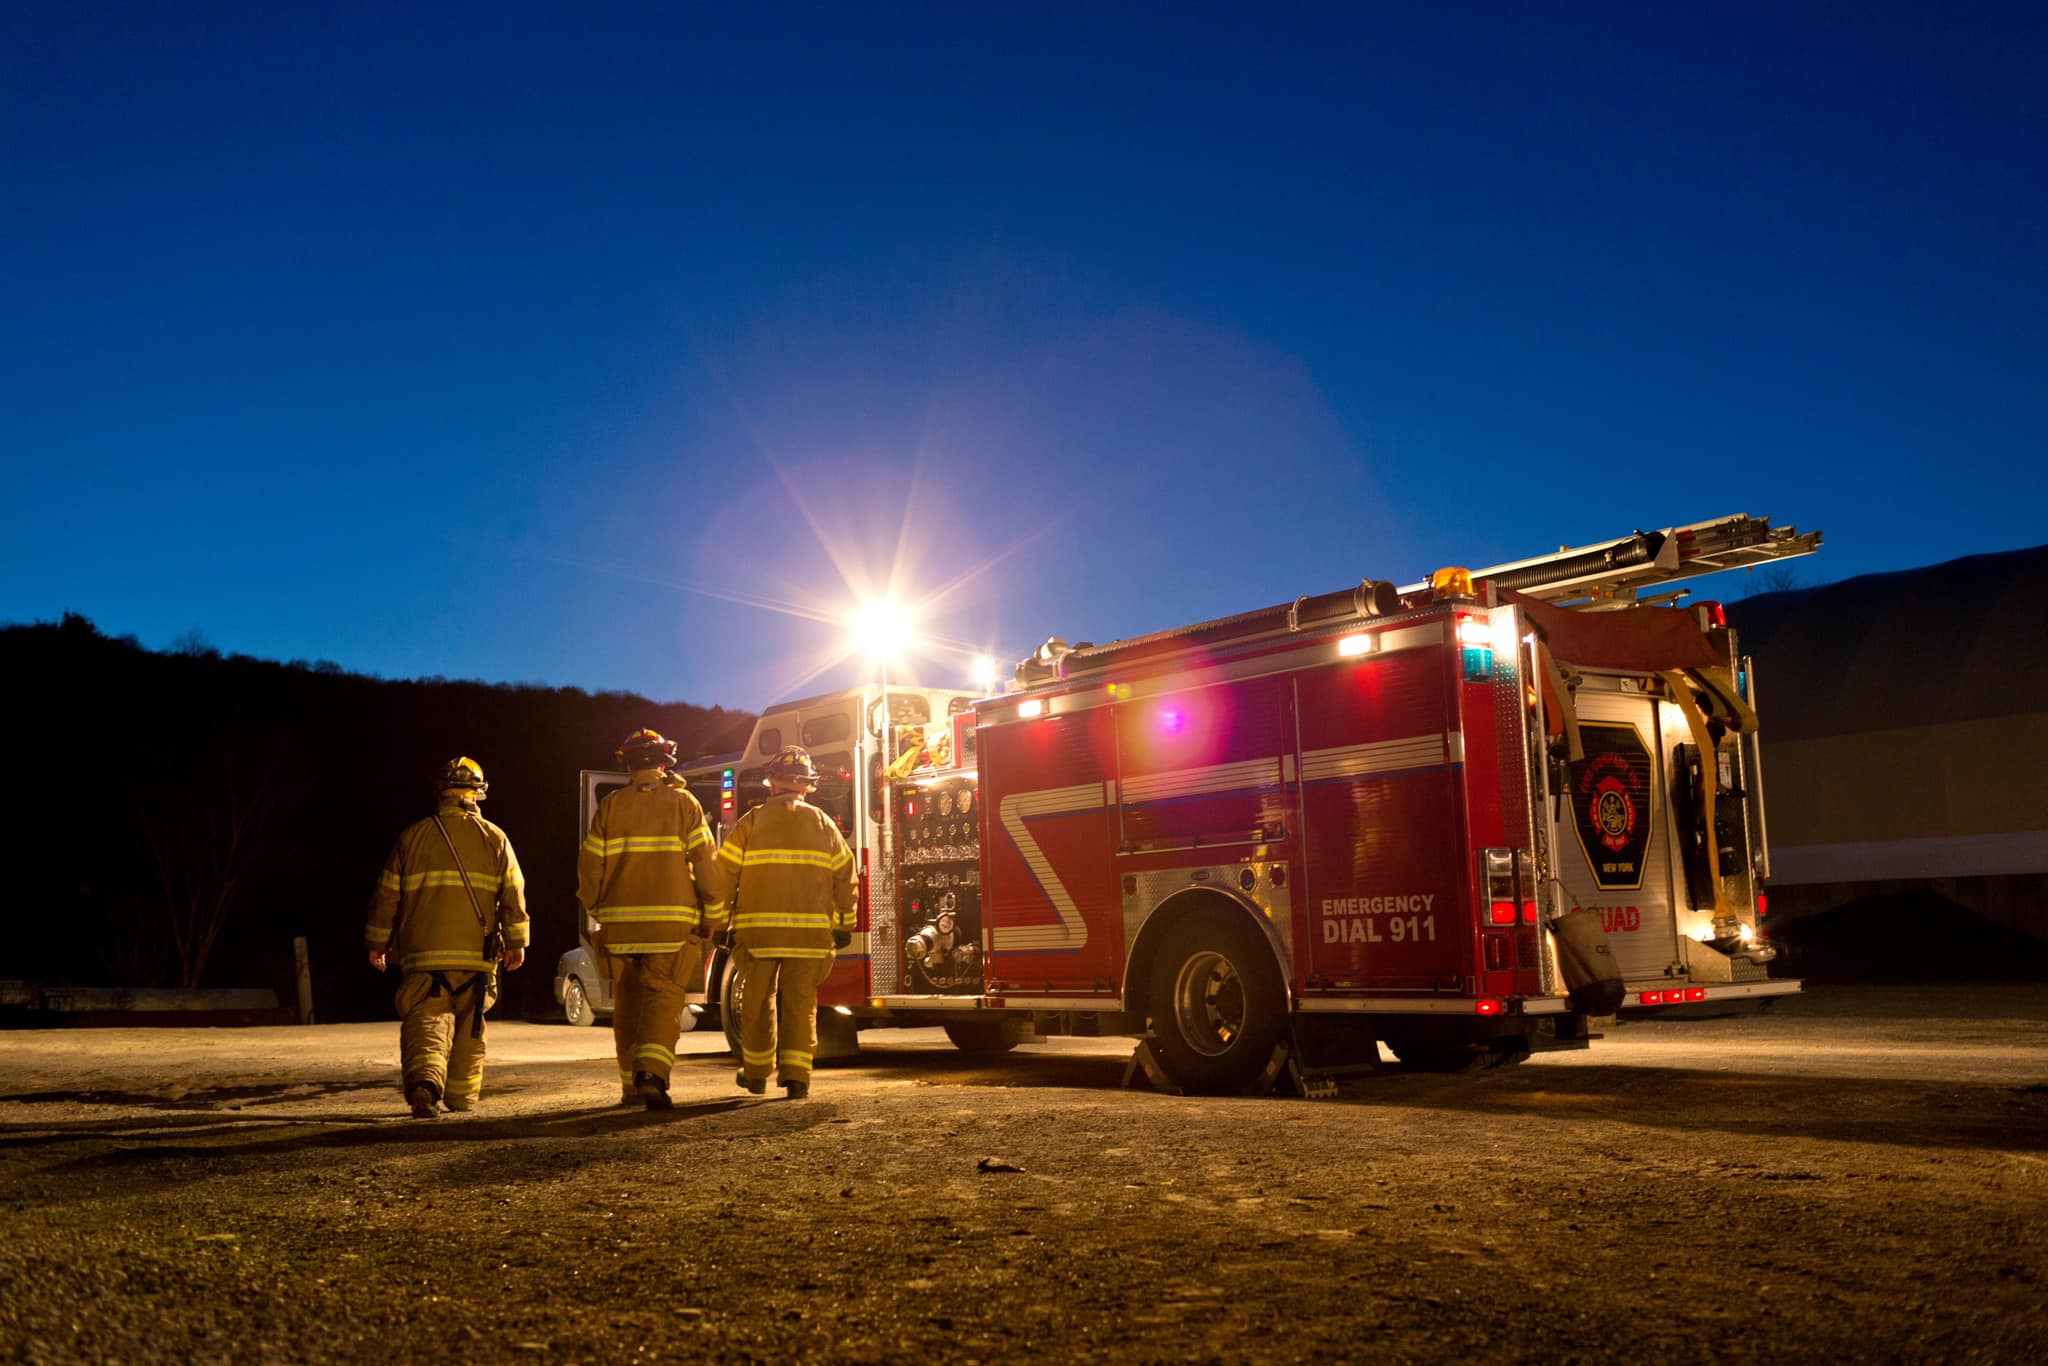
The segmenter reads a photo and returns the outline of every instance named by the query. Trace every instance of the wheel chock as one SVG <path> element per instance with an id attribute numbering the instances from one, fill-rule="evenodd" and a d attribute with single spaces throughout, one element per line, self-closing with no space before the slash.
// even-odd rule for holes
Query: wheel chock
<path id="1" fill-rule="evenodd" d="M 1311 1072 L 1302 1067 L 1298 1057 L 1290 1050 L 1287 1062 L 1287 1069 L 1290 1079 L 1301 1098 L 1308 1100 L 1328 1100 L 1338 1098 L 1338 1085 L 1335 1075 L 1328 1072 Z"/>

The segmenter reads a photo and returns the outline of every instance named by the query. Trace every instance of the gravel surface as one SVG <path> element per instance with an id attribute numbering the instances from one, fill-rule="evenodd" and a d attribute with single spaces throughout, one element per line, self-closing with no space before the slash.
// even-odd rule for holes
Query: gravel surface
<path id="1" fill-rule="evenodd" d="M 859 1059 L 823 1069 L 807 1102 L 744 1097 L 714 1035 L 685 1035 L 671 1114 L 620 1109 L 606 1030 L 494 1022 L 485 1106 L 475 1115 L 412 1121 L 396 1092 L 396 1023 L 287 1029 L 16 1032 L 0 1037 L 0 1357 L 25 1361 L 741 1360 L 1692 1360 L 1710 1358 L 2039 1360 L 2048 1327 L 2048 987 L 1822 988 L 1754 1018 L 1622 1025 L 1586 1050 L 1466 1078 L 1381 1074 L 1346 1084 L 1336 1100 L 1181 1098 L 1121 1087 L 1129 1040 L 1052 1040 L 987 1064 L 962 1057 L 935 1030 L 868 1033 Z"/>

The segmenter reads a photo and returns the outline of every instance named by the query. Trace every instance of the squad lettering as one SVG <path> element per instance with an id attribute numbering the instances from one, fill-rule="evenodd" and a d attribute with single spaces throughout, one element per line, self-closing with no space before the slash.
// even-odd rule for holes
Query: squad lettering
<path id="1" fill-rule="evenodd" d="M 1592 906 L 1574 908 L 1574 913 L 1590 913 L 1599 915 L 1606 933 L 1626 933 L 1640 930 L 1642 923 L 1642 912 L 1638 906 Z"/>

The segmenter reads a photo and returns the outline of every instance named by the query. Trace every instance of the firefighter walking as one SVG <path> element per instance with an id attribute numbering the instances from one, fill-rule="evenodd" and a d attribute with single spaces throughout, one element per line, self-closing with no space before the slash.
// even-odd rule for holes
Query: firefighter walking
<path id="1" fill-rule="evenodd" d="M 385 862 L 368 911 L 364 936 L 370 964 L 381 973 L 395 956 L 402 975 L 394 1003 L 401 1020 L 402 1089 L 415 1118 L 435 1118 L 442 1103 L 451 1111 L 472 1110 L 480 1099 L 485 1055 L 484 1014 L 497 997 L 496 973 L 501 955 L 507 971 L 520 967 L 530 933 L 522 872 L 505 832 L 481 816 L 477 805 L 488 789 L 480 764 L 465 757 L 444 764 L 436 776 L 437 809 L 402 832 Z"/>
<path id="2" fill-rule="evenodd" d="M 598 805 L 578 856 L 578 898 L 596 924 L 595 940 L 614 984 L 613 1029 L 623 1105 L 638 1100 L 650 1109 L 672 1109 L 668 1091 L 688 988 L 702 967 L 706 916 L 715 919 L 722 913 L 722 876 L 715 862 L 713 841 L 700 803 L 667 771 L 676 761 L 676 745 L 651 729 L 631 734 L 616 751 L 620 765 L 630 771 L 630 785 L 607 794 Z"/>
<path id="3" fill-rule="evenodd" d="M 840 831 L 827 813 L 803 799 L 817 787 L 819 776 L 804 748 L 785 748 L 766 768 L 773 795 L 740 819 L 718 851 L 718 859 L 737 880 L 732 900 L 732 951 L 743 977 L 740 1030 L 742 1063 L 735 1084 L 761 1095 L 772 1072 L 792 1100 L 807 1097 L 817 1039 L 816 1001 L 818 989 L 830 971 L 838 950 L 850 945 L 855 903 L 853 858 Z"/>

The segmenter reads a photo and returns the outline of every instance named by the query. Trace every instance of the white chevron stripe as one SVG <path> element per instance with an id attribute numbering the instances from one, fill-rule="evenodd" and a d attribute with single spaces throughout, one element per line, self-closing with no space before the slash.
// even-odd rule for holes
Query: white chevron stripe
<path id="1" fill-rule="evenodd" d="M 1080 949 L 1087 943 L 1087 928 L 1080 910 L 1026 825 L 1026 817 L 1104 809 L 1105 786 L 1098 782 L 1070 787 L 1012 794 L 1000 800 L 998 819 L 1038 881 L 1060 920 L 1058 925 L 994 926 L 991 930 L 992 950 L 998 952 L 1038 949 Z"/>
<path id="2" fill-rule="evenodd" d="M 1356 745 L 1305 751 L 1302 757 L 1302 781 L 1308 782 L 1443 765 L 1448 762 L 1450 748 L 1445 733 L 1434 734 Z"/>
<path id="3" fill-rule="evenodd" d="M 1122 793 L 1124 803 L 1128 804 L 1246 789 L 1268 788 L 1278 785 L 1280 774 L 1278 759 L 1268 757 L 1219 765 L 1169 771 L 1124 779 Z"/>

